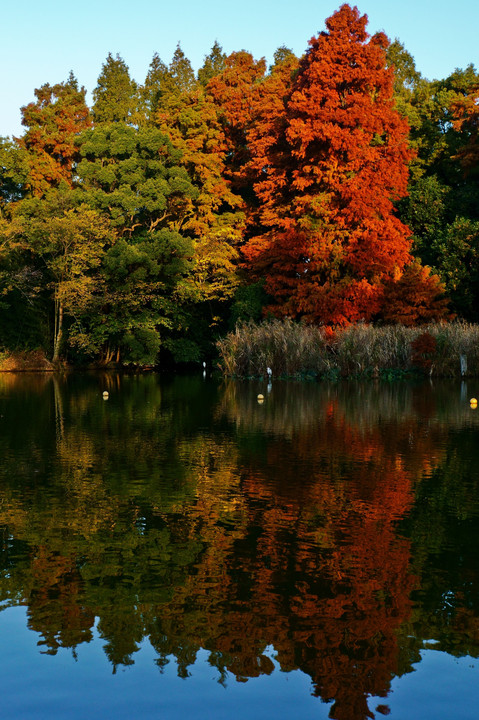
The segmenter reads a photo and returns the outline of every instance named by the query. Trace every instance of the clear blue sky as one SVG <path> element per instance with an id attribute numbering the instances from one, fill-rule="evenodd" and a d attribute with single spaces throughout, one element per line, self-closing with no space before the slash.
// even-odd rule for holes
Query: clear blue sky
<path id="1" fill-rule="evenodd" d="M 265 56 L 269 63 L 276 48 L 285 44 L 297 54 L 303 53 L 310 38 L 324 28 L 324 22 L 342 3 L 329 0 L 242 0 L 234 3 L 229 0 L 85 0 L 75 3 L 63 0 L 5 0 L 0 16 L 2 25 L 0 48 L 0 136 L 21 134 L 20 107 L 34 99 L 33 88 L 66 80 L 70 69 L 91 94 L 108 52 L 119 53 L 129 67 L 131 76 L 139 83 L 143 82 L 155 51 L 168 64 L 178 42 L 197 70 L 216 39 L 229 52 L 246 48 L 257 58 Z M 479 68 L 479 3 L 474 0 L 362 0 L 357 3 L 360 12 L 368 15 L 370 34 L 383 29 L 391 40 L 398 37 L 415 59 L 417 68 L 427 79 L 444 78 L 456 68 L 465 68 L 470 62 Z"/>

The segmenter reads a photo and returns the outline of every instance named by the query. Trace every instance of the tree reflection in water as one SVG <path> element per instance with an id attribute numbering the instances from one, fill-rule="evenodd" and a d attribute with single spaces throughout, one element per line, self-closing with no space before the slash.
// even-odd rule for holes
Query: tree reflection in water
<path id="1" fill-rule="evenodd" d="M 332 704 L 330 716 L 339 720 L 373 717 L 367 698 L 387 696 L 392 677 L 410 671 L 425 638 L 435 638 L 449 651 L 479 655 L 476 555 L 462 551 L 467 539 L 456 532 L 459 519 L 477 532 L 479 492 L 471 467 L 478 457 L 472 440 L 478 424 L 457 394 L 447 387 L 368 384 L 308 385 L 276 383 L 261 407 L 255 399 L 260 387 L 252 383 L 204 384 L 191 377 L 166 381 L 152 375 L 144 377 L 98 376 L 0 378 L 2 408 L 0 521 L 2 537 L 0 596 L 4 608 L 19 603 L 27 605 L 29 627 L 40 635 L 40 649 L 51 654 L 92 640 L 95 622 L 112 668 L 131 664 L 146 637 L 155 649 L 160 670 L 174 657 L 180 677 L 187 677 L 201 647 L 207 650 L 222 683 L 232 674 L 240 681 L 272 673 L 275 667 L 266 650 L 273 645 L 281 670 L 300 669 L 312 678 L 313 693 Z M 439 606 L 445 586 L 454 600 L 446 613 Z M 453 574 L 460 547 L 463 567 Z M 107 403 L 100 396 L 106 385 L 111 395 Z M 387 714 L 387 701 L 375 709 Z M 435 563 L 442 553 L 445 565 Z"/>

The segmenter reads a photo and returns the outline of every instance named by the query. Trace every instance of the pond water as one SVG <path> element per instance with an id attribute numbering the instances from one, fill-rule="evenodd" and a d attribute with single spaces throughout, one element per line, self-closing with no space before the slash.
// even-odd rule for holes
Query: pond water
<path id="1" fill-rule="evenodd" d="M 0 679 L 2 720 L 176 718 L 219 720 L 281 718 L 356 720 L 387 715 L 395 719 L 475 720 L 479 707 L 479 410 L 471 409 L 468 398 L 479 395 L 479 382 L 353 383 L 235 382 L 201 377 L 125 376 L 109 374 L 55 376 L 2 374 L 0 378 Z"/>

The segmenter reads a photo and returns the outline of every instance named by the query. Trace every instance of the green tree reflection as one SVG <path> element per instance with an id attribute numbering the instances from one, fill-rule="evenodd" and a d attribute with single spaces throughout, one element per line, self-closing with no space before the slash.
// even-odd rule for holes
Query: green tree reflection
<path id="1" fill-rule="evenodd" d="M 218 385 L 187 377 L 160 381 L 157 376 L 91 376 L 58 378 L 1 376 L 0 493 L 0 598 L 3 607 L 27 605 L 29 628 L 38 634 L 40 651 L 51 654 L 92 641 L 94 625 L 113 669 L 132 664 L 146 639 L 155 648 L 159 670 L 174 660 L 180 677 L 187 677 L 201 647 L 209 651 L 209 661 L 224 684 L 233 675 L 239 682 L 274 672 L 275 661 L 283 671 L 300 669 L 311 677 L 314 694 L 331 704 L 331 718 L 373 717 L 367 698 L 387 695 L 392 677 L 411 670 L 425 639 L 437 639 L 442 650 L 479 656 L 478 557 L 468 538 L 478 530 L 477 421 L 457 392 L 443 386 L 321 385 L 276 384 L 263 405 L 257 405 L 255 384 Z M 111 399 L 101 400 L 106 387 Z"/>

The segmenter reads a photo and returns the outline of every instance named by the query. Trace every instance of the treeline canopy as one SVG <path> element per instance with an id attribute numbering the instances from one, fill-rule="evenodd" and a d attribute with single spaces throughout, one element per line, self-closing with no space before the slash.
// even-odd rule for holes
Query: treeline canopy
<path id="1" fill-rule="evenodd" d="M 313 37 L 301 59 L 285 47 L 279 48 L 270 67 L 244 50 L 226 56 L 217 42 L 196 74 L 179 46 L 168 66 L 155 54 L 143 84 L 134 82 L 122 57 L 109 54 L 100 72 L 91 109 L 74 75 L 55 85 L 46 84 L 35 91 L 36 100 L 22 108 L 23 136 L 0 140 L 0 345 L 5 349 L 43 347 L 55 362 L 65 357 L 74 362 L 156 364 L 161 353 L 177 361 L 197 361 L 209 355 L 214 340 L 241 319 L 257 319 L 268 313 L 336 327 L 358 321 L 414 324 L 455 315 L 477 322 L 479 283 L 479 76 L 472 65 L 443 80 L 427 81 L 416 71 L 413 58 L 397 39 L 391 43 L 383 33 L 367 34 L 367 17 L 345 4 L 326 21 L 326 30 Z"/>

